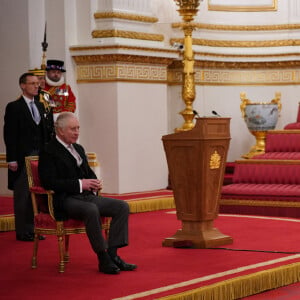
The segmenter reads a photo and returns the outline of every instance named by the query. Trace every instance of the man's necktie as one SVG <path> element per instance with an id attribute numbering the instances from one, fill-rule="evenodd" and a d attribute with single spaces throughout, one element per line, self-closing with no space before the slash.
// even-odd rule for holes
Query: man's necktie
<path id="1" fill-rule="evenodd" d="M 70 152 L 74 158 L 75 158 L 77 162 L 77 166 L 80 166 L 82 163 L 82 159 L 81 157 L 76 150 L 72 144 L 71 145 L 67 145 L 69 146 L 67 147 Z"/>
<path id="2" fill-rule="evenodd" d="M 39 112 L 33 100 L 32 102 L 31 100 L 30 105 L 32 116 L 36 124 L 39 124 L 41 119 Z"/>

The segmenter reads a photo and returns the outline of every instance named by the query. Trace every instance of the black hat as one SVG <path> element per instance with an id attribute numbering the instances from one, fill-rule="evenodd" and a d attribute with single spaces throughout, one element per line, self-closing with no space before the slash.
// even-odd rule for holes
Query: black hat
<path id="1" fill-rule="evenodd" d="M 64 66 L 64 62 L 60 60 L 47 60 L 47 64 L 46 68 L 47 72 L 49 70 L 60 70 L 62 72 L 66 72 L 66 70 L 62 67 Z"/>

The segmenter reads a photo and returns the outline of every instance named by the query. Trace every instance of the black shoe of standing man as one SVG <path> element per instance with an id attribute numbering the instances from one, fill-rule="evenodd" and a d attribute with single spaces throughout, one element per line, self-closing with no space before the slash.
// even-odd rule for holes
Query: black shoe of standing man
<path id="1" fill-rule="evenodd" d="M 27 233 L 21 236 L 17 235 L 16 238 L 19 241 L 34 241 L 34 234 L 30 233 Z M 40 235 L 39 238 L 39 240 L 45 240 L 46 238 L 44 236 Z"/>
<path id="2" fill-rule="evenodd" d="M 29 233 L 26 233 L 22 235 L 17 235 L 16 238 L 18 241 L 32 241 L 34 240 L 34 236 L 33 235 Z"/>

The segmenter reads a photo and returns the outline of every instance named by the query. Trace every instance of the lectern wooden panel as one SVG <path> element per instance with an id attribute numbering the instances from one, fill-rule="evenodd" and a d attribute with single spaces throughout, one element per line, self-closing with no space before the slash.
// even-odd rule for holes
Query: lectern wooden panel
<path id="1" fill-rule="evenodd" d="M 163 246 L 172 247 L 188 245 L 194 248 L 206 248 L 233 243 L 232 237 L 221 233 L 218 229 L 214 227 L 214 220 L 218 217 L 220 192 L 223 182 L 226 160 L 230 139 L 230 118 L 197 118 L 195 127 L 191 130 L 163 136 L 162 138 L 167 160 L 169 170 L 169 174 L 174 195 L 177 217 L 182 223 L 182 227 L 172 236 L 163 240 Z"/>

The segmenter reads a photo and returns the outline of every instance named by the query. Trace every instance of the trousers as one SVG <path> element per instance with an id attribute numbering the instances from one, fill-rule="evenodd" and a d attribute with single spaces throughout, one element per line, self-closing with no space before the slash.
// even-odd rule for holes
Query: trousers
<path id="1" fill-rule="evenodd" d="M 70 218 L 81 220 L 84 222 L 86 228 L 86 232 L 91 245 L 95 253 L 98 253 L 110 247 L 115 247 L 120 248 L 128 245 L 128 226 L 129 208 L 128 203 L 124 201 L 106 197 L 97 196 L 90 192 L 83 192 L 85 193 L 68 196 L 64 199 L 64 208 Z M 105 239 L 102 233 L 101 222 L 101 217 L 111 217 L 112 219 L 110 225 L 108 241 Z"/>
<path id="2" fill-rule="evenodd" d="M 21 238 L 27 234 L 33 234 L 34 222 L 32 203 L 31 199 L 26 171 L 25 166 L 24 166 L 21 171 L 19 176 L 16 180 L 14 184 L 14 189 L 13 193 L 14 201 L 15 228 L 17 238 Z"/>

